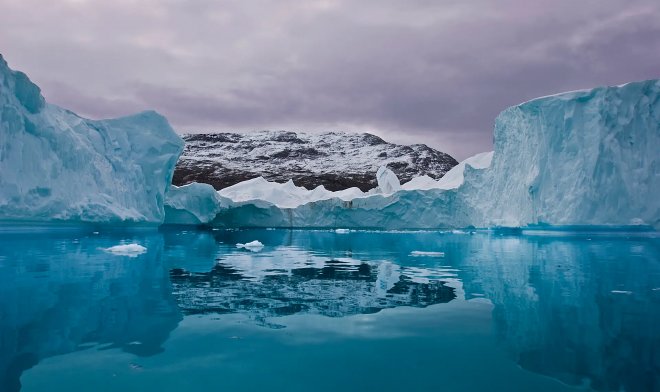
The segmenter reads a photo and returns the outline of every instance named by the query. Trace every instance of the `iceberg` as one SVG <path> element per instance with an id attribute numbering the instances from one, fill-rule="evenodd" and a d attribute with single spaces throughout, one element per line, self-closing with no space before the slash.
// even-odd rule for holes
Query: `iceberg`
<path id="1" fill-rule="evenodd" d="M 223 204 L 223 199 L 210 184 L 192 183 L 179 187 L 172 185 L 166 194 L 165 203 L 165 224 L 190 225 L 198 225 L 210 223 L 215 217 Z"/>
<path id="2" fill-rule="evenodd" d="M 328 199 L 335 197 L 344 200 L 351 200 L 356 198 L 363 197 L 368 194 L 355 187 L 339 191 L 330 191 L 321 185 L 312 190 L 295 185 L 291 179 L 285 183 L 280 183 L 268 181 L 262 177 L 258 177 L 253 179 L 244 181 L 218 191 L 219 195 L 232 201 L 238 203 L 258 201 L 264 201 L 281 208 L 294 208 L 310 202 Z"/>
<path id="3" fill-rule="evenodd" d="M 230 203 L 222 209 L 214 221 L 215 225 L 230 227 L 304 227 L 327 228 L 416 229 L 519 227 L 534 228 L 552 226 L 560 227 L 603 226 L 613 228 L 627 227 L 660 229 L 660 138 L 660 80 L 651 80 L 612 87 L 602 87 L 538 98 L 506 109 L 496 119 L 493 152 L 479 154 L 464 161 L 439 180 L 421 177 L 404 184 L 399 191 L 384 175 L 382 193 L 369 193 L 350 199 L 331 193 L 305 203 L 281 204 L 246 199 Z"/>
<path id="4" fill-rule="evenodd" d="M 62 221 L 116 223 L 121 222 L 156 224 L 163 223 L 165 193 L 169 186 L 177 159 L 183 149 L 183 142 L 164 118 L 152 110 L 117 119 L 101 120 L 90 120 L 46 102 L 39 89 L 24 73 L 11 70 L 0 55 L 0 221 L 25 222 L 39 222 Z"/>
<path id="5" fill-rule="evenodd" d="M 135 257 L 146 252 L 147 248 L 138 244 L 126 244 L 122 245 L 116 245 L 104 250 L 108 252 L 117 255 L 122 256 Z"/>
<path id="6" fill-rule="evenodd" d="M 495 120 L 494 151 L 468 158 L 438 180 L 420 176 L 402 186 L 394 173 L 382 166 L 377 173 L 378 187 L 366 193 L 356 188 L 333 192 L 320 186 L 312 190 L 297 186 L 291 181 L 281 184 L 255 178 L 217 192 L 204 183 L 178 187 L 170 186 L 175 164 L 183 149 L 183 142 L 163 117 L 152 111 L 111 120 L 90 120 L 46 102 L 39 89 L 25 74 L 10 69 L 0 56 L 0 222 L 79 222 L 213 225 L 217 227 L 283 227 L 349 229 L 441 229 L 511 227 L 565 227 L 588 226 L 660 228 L 660 83 L 658 79 L 566 93 L 534 99 L 504 110 Z"/>
<path id="7" fill-rule="evenodd" d="M 494 155 L 491 167 L 466 181 L 463 198 L 470 204 L 473 225 L 480 227 L 504 226 L 519 227 L 534 225 L 573 226 L 641 226 L 660 228 L 660 102 L 660 80 L 650 80 L 611 87 L 602 87 L 538 98 L 504 110 L 496 119 L 494 135 Z"/>
<path id="8" fill-rule="evenodd" d="M 384 166 L 380 166 L 377 171 L 376 176 L 379 190 L 384 194 L 387 195 L 397 192 L 401 189 L 401 185 L 395 173 L 386 167 Z"/>
<path id="9" fill-rule="evenodd" d="M 477 154 L 464 160 L 450 170 L 442 177 L 437 181 L 428 176 L 424 176 L 416 177 L 402 186 L 402 189 L 407 190 L 449 189 L 455 189 L 463 185 L 465 168 L 468 165 L 475 169 L 484 169 L 490 166 L 493 155 L 493 151 Z"/>
<path id="10" fill-rule="evenodd" d="M 236 247 L 240 249 L 245 249 L 249 250 L 253 252 L 258 252 L 262 250 L 264 246 L 261 242 L 257 240 L 253 240 L 253 241 L 246 243 L 238 243 L 237 242 Z"/>

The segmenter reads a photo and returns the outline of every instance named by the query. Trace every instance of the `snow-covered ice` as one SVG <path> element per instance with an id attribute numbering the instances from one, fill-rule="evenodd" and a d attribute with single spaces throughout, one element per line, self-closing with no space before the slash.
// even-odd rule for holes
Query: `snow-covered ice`
<path id="1" fill-rule="evenodd" d="M 427 176 L 422 176 L 414 178 L 410 181 L 402 185 L 402 189 L 407 190 L 451 189 L 455 189 L 463 185 L 465 168 L 468 165 L 475 169 L 484 169 L 489 167 L 491 163 L 493 155 L 493 151 L 489 152 L 479 153 L 460 162 L 449 171 L 439 180 L 435 180 Z"/>
<path id="2" fill-rule="evenodd" d="M 356 198 L 363 197 L 367 194 L 356 188 L 351 188 L 334 192 L 326 190 L 322 185 L 312 190 L 296 186 L 291 180 L 285 183 L 270 182 L 261 177 L 257 177 L 220 190 L 218 194 L 236 203 L 256 201 L 264 201 L 281 208 L 294 208 L 311 202 L 333 198 L 337 198 L 348 201 Z"/>
<path id="3" fill-rule="evenodd" d="M 107 252 L 122 256 L 135 257 L 146 252 L 147 248 L 138 244 L 132 243 L 134 244 L 126 244 L 118 245 L 105 249 Z"/>
<path id="4" fill-rule="evenodd" d="M 164 205 L 165 193 L 170 183 L 176 161 L 183 148 L 183 142 L 163 117 L 152 111 L 111 120 L 87 120 L 69 111 L 45 102 L 40 90 L 25 74 L 10 70 L 4 59 L 0 56 L 0 221 L 64 221 L 162 223 L 164 218 Z"/>

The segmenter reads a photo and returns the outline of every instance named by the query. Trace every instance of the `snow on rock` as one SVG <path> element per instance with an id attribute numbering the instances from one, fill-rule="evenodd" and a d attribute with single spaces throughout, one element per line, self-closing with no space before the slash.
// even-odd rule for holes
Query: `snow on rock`
<path id="1" fill-rule="evenodd" d="M 222 198 L 211 185 L 196 183 L 192 183 L 181 187 L 171 186 L 166 195 L 165 204 L 165 224 L 180 224 L 189 225 L 208 224 L 213 220 L 221 208 Z"/>
<path id="2" fill-rule="evenodd" d="M 123 245 L 118 245 L 105 249 L 107 252 L 122 256 L 135 257 L 146 252 L 147 248 L 138 244 L 125 244 Z"/>
<path id="3" fill-rule="evenodd" d="M 403 183 L 422 174 L 437 179 L 458 163 L 449 155 L 422 144 L 400 145 L 388 142 L 375 135 L 364 133 L 334 132 L 313 133 L 278 131 L 260 131 L 242 134 L 238 133 L 191 134 L 182 136 L 186 143 L 184 152 L 177 165 L 173 179 L 175 186 L 197 181 L 211 184 L 219 190 L 252 178 L 263 177 L 268 181 L 282 183 L 292 179 L 296 185 L 312 189 L 322 185 L 329 190 L 335 191 L 355 187 L 367 191 L 378 186 L 374 174 L 381 165 L 391 169 Z"/>
<path id="4" fill-rule="evenodd" d="M 391 171 L 391 170 L 384 166 L 380 166 L 377 171 L 376 176 L 378 184 L 378 187 L 383 194 L 388 195 L 396 192 L 401 189 L 401 185 L 395 173 Z"/>
<path id="5" fill-rule="evenodd" d="M 264 245 L 260 241 L 256 240 L 246 243 L 237 243 L 236 246 L 237 248 L 241 248 L 249 250 L 253 252 L 257 252 L 263 249 Z"/>
<path id="6" fill-rule="evenodd" d="M 0 221 L 57 221 L 161 223 L 164 218 L 164 201 L 177 159 L 183 148 L 183 142 L 163 117 L 152 111 L 112 120 L 89 120 L 45 102 L 38 87 L 24 74 L 10 69 L 4 59 L 0 57 Z"/>

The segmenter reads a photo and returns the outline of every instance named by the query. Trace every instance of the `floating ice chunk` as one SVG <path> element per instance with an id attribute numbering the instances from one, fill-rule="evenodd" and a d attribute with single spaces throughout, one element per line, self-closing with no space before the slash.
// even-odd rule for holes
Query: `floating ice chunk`
<path id="1" fill-rule="evenodd" d="M 237 243 L 236 246 L 237 248 L 241 248 L 249 250 L 253 252 L 257 252 L 263 249 L 264 245 L 260 241 L 256 240 L 246 243 Z"/>
<path id="2" fill-rule="evenodd" d="M 118 245 L 105 249 L 105 251 L 118 255 L 131 257 L 135 257 L 146 252 L 147 248 L 142 246 L 138 244 L 132 243 L 134 244 L 130 244 Z"/>
<path id="3" fill-rule="evenodd" d="M 611 293 L 616 294 L 623 294 L 628 295 L 633 294 L 632 291 L 618 290 L 612 290 Z"/>
<path id="4" fill-rule="evenodd" d="M 346 234 L 350 232 L 350 230 L 349 229 L 345 229 L 339 228 L 335 230 L 335 233 L 340 234 Z"/>
<path id="5" fill-rule="evenodd" d="M 399 180 L 395 173 L 389 169 L 384 166 L 378 168 L 376 175 L 379 188 L 383 194 L 388 195 L 396 192 L 401 189 L 401 185 Z"/>
<path id="6" fill-rule="evenodd" d="M 437 257 L 444 257 L 445 253 L 444 252 L 424 251 L 412 251 L 410 254 L 413 256 L 418 256 Z"/>

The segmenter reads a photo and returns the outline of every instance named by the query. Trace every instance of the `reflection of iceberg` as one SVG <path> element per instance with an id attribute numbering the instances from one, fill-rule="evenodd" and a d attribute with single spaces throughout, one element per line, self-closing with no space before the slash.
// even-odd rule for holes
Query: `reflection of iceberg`
<path id="1" fill-rule="evenodd" d="M 230 244 L 257 237 L 273 251 L 258 254 L 240 253 L 230 248 L 212 247 L 213 239 L 209 233 L 198 235 L 206 241 L 183 238 L 180 243 L 195 243 L 206 255 L 206 266 L 201 265 L 192 254 L 182 254 L 169 262 L 179 267 L 170 272 L 183 313 L 228 312 L 244 313 L 267 325 L 277 316 L 295 313 L 313 313 L 338 316 L 370 312 L 393 306 L 424 306 L 458 297 L 468 299 L 485 297 L 493 303 L 494 328 L 502 344 L 524 369 L 552 377 L 570 385 L 590 384 L 596 390 L 644 391 L 657 389 L 660 364 L 660 336 L 657 332 L 660 316 L 660 240 L 654 237 L 586 233 L 578 235 L 551 234 L 530 236 L 491 234 L 461 235 L 432 232 L 384 233 L 357 231 L 347 236 L 338 236 L 332 231 L 265 231 L 221 232 L 216 239 Z M 416 249 L 445 252 L 445 258 L 425 258 L 426 265 L 420 266 L 420 259 L 409 254 Z M 450 292 L 438 281 L 449 282 L 458 289 Z M 214 259 L 220 261 L 214 268 L 208 262 Z M 629 291 L 628 296 L 611 291 Z M 176 240 L 169 238 L 171 250 Z"/>
<path id="2" fill-rule="evenodd" d="M 414 274 L 407 274 L 406 269 L 388 262 L 367 262 L 345 257 L 334 258 L 318 255 L 293 247 L 279 247 L 271 252 L 259 254 L 241 252 L 224 254 L 210 271 L 202 272 L 189 271 L 183 268 L 171 269 L 171 278 L 179 305 L 184 313 L 190 314 L 203 313 L 245 313 L 262 323 L 267 318 L 303 312 L 318 314 L 334 317 L 377 312 L 382 309 L 400 306 L 424 307 L 429 305 L 446 302 L 455 298 L 454 289 L 437 280 L 418 280 Z"/>
<path id="3" fill-rule="evenodd" d="M 0 385 L 3 391 L 16 391 L 20 389 L 19 377 L 23 371 L 35 365 L 44 358 L 79 350 L 90 345 L 110 345 L 138 355 L 152 355 L 162 351 L 162 345 L 181 318 L 172 297 L 167 274 L 161 263 L 162 241 L 158 235 L 140 236 L 138 241 L 148 246 L 149 251 L 134 258 L 116 257 L 102 250 L 128 238 L 120 235 L 108 237 L 81 231 L 68 232 L 24 235 L 3 233 L 0 239 Z"/>
<path id="4" fill-rule="evenodd" d="M 656 239 L 612 237 L 599 241 L 598 235 L 591 238 L 549 238 L 540 236 L 535 238 L 517 237 L 484 241 L 480 239 L 470 240 L 474 245 L 470 251 L 475 256 L 462 260 L 460 267 L 466 271 L 461 274 L 467 296 L 484 295 L 493 302 L 495 327 L 500 338 L 521 366 L 536 373 L 545 374 L 571 385 L 589 384 L 595 390 L 651 391 L 660 388 L 660 295 L 652 290 L 660 284 L 660 242 Z M 629 295 L 616 294 L 611 291 L 627 291 Z"/>

